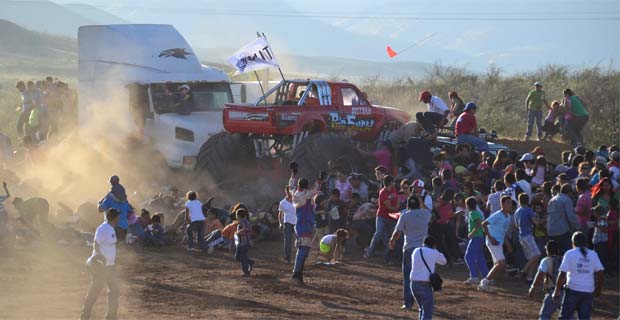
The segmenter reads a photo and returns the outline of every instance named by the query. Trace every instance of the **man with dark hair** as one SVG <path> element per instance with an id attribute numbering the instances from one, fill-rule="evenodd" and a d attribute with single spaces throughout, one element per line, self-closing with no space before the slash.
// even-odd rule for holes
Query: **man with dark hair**
<path id="1" fill-rule="evenodd" d="M 458 144 L 464 144 L 473 145 L 477 151 L 488 151 L 488 145 L 486 141 L 478 136 L 478 130 L 475 115 L 477 108 L 476 104 L 472 102 L 468 102 L 464 109 L 464 112 L 460 114 L 460 115 L 456 121 L 455 128 L 455 135 L 457 139 Z"/>
<path id="2" fill-rule="evenodd" d="M 450 113 L 450 109 L 442 99 L 436 96 L 434 96 L 427 90 L 420 92 L 419 101 L 427 105 L 428 111 L 426 112 L 418 112 L 415 116 L 418 123 L 422 125 L 429 139 L 435 139 L 435 126 L 439 126 L 446 122 L 447 117 Z"/>
<path id="3" fill-rule="evenodd" d="M 328 233 L 333 234 L 339 229 L 345 228 L 345 225 L 348 214 L 347 205 L 341 198 L 341 194 L 339 189 L 335 188 L 331 190 L 330 197 L 327 204 L 328 220 Z"/>
<path id="4" fill-rule="evenodd" d="M 482 223 L 482 227 L 486 236 L 486 245 L 490 252 L 494 263 L 486 278 L 482 279 L 477 289 L 483 291 L 488 291 L 490 283 L 498 273 L 504 270 L 506 266 L 506 262 L 503 250 L 504 243 L 509 253 L 513 251 L 509 241 L 505 241 L 511 217 L 510 216 L 513 209 L 513 202 L 510 196 L 504 195 L 501 199 L 501 210 L 494 213 Z"/>
<path id="5" fill-rule="evenodd" d="M 104 285 L 108 285 L 108 302 L 106 319 L 116 319 L 117 315 L 119 296 L 119 289 L 115 270 L 116 250 L 117 236 L 116 238 L 115 226 L 119 223 L 120 212 L 114 208 L 110 208 L 105 211 L 106 222 L 102 223 L 96 230 L 93 246 L 93 251 L 91 256 L 87 262 L 92 278 L 92 282 L 88 292 L 84 301 L 80 317 L 82 319 L 89 319 L 94 305 L 100 292 Z"/>
<path id="6" fill-rule="evenodd" d="M 397 189 L 394 186 L 394 178 L 388 174 L 383 180 L 383 184 L 384 186 L 379 193 L 379 197 L 376 221 L 376 229 L 369 246 L 363 258 L 369 258 L 373 255 L 375 248 L 378 244 L 380 242 L 387 246 L 390 234 L 394 226 L 394 219 L 391 218 L 389 214 L 393 212 L 397 212 L 399 208 Z"/>
<path id="7" fill-rule="evenodd" d="M 547 233 L 550 240 L 554 240 L 558 243 L 561 254 L 571 249 L 571 233 L 577 229 L 578 224 L 577 217 L 575 213 L 572 200 L 569 195 L 571 191 L 571 186 L 567 184 L 562 185 L 560 193 L 551 198 L 549 202 L 547 211 L 548 215 L 547 226 Z"/>
<path id="8" fill-rule="evenodd" d="M 415 195 L 410 195 L 407 200 L 407 209 L 402 212 L 397 222 L 395 229 L 389 242 L 390 249 L 394 249 L 398 241 L 404 233 L 403 257 L 402 261 L 403 281 L 403 295 L 404 303 L 401 309 L 406 309 L 410 310 L 413 306 L 414 298 L 411 292 L 410 284 L 411 258 L 413 250 L 422 246 L 424 239 L 428 234 L 428 228 L 431 218 L 431 211 L 421 207 L 421 200 L 419 196 Z"/>

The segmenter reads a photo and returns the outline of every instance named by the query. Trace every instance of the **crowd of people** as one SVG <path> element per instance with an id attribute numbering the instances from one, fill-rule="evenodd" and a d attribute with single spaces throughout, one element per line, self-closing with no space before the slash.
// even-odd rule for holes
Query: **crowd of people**
<path id="1" fill-rule="evenodd" d="M 298 163 L 290 163 L 290 178 L 281 195 L 265 208 L 250 208 L 241 202 L 220 209 L 214 206 L 214 198 L 205 198 L 208 192 L 188 190 L 184 197 L 178 189 L 170 187 L 138 208 L 132 205 L 118 175 L 110 178 L 110 189 L 97 205 L 105 220 L 92 236 L 93 252 L 87 263 L 93 275 L 93 281 L 83 305 L 82 318 L 89 318 L 97 296 L 104 286 L 108 287 L 108 318 L 115 318 L 118 305 L 118 286 L 114 269 L 117 243 L 152 247 L 177 246 L 209 255 L 218 250 L 233 252 L 243 277 L 250 277 L 257 261 L 250 258 L 256 242 L 278 239 L 282 241 L 282 262 L 291 265 L 291 281 L 297 285 L 304 285 L 304 271 L 308 257 L 314 252 L 329 265 L 360 257 L 371 259 L 379 255 L 387 265 L 402 264 L 403 280 L 403 309 L 413 309 L 417 303 L 420 319 L 431 319 L 434 307 L 432 279 L 438 279 L 435 266 L 445 264 L 450 268 L 466 267 L 470 275 L 464 282 L 481 291 L 491 291 L 498 286 L 509 286 L 511 281 L 528 282 L 532 288 L 523 294 L 533 296 L 542 285 L 545 294 L 540 313 L 541 319 L 549 319 L 558 308 L 561 319 L 570 318 L 576 311 L 580 319 L 589 317 L 594 296 L 600 295 L 604 271 L 610 277 L 618 277 L 620 152 L 619 145 L 603 146 L 593 151 L 583 146 L 576 121 L 585 124 L 583 103 L 567 88 L 564 106 L 568 106 L 573 117 L 565 128 L 578 146 L 562 153 L 562 162 L 554 164 L 545 157 L 545 151 L 539 146 L 524 154 L 506 150 L 490 154 L 484 140 L 479 138 L 474 115 L 477 107 L 473 102 L 463 103 L 456 92 L 450 92 L 451 108 L 425 90 L 419 100 L 429 104 L 429 111 L 415 115 L 426 137 L 435 135 L 439 127 L 447 125 L 450 113 L 459 145 L 453 153 L 430 148 L 416 152 L 431 154 L 430 166 L 423 165 L 415 155 L 403 152 L 402 143 L 395 151 L 390 140 L 383 141 L 376 152 L 364 154 L 377 164 L 373 172 L 355 172 L 338 158 L 328 162 L 328 172 L 316 172 L 315 177 L 300 177 Z M 47 91 L 46 100 L 18 83 L 25 102 L 17 129 L 33 139 L 41 140 L 54 131 L 53 119 L 45 126 L 30 124 L 33 111 L 52 113 L 52 92 L 60 83 L 44 81 L 39 92 Z M 27 231 L 36 232 L 50 227 L 47 221 L 48 203 L 42 198 L 16 199 L 12 200 Z M 529 113 L 528 136 L 536 119 L 537 103 L 547 104 L 539 82 L 526 101 Z M 5 196 L 0 196 L 0 229 L 7 225 L 6 211 L 2 205 L 10 195 L 5 185 Z M 400 142 L 418 137 L 404 134 Z M 499 276 L 506 273 L 512 281 Z M 550 114 L 556 104 L 552 101 Z"/>
<path id="2" fill-rule="evenodd" d="M 17 130 L 18 135 L 22 140 L 23 144 L 27 146 L 37 144 L 48 139 L 48 137 L 72 125 L 72 119 L 76 119 L 76 95 L 74 91 L 70 89 L 67 83 L 55 78 L 49 76 L 44 79 L 33 81 L 18 81 L 15 85 L 21 96 L 21 102 L 18 107 Z M 11 146 L 5 146 L 6 149 Z"/>

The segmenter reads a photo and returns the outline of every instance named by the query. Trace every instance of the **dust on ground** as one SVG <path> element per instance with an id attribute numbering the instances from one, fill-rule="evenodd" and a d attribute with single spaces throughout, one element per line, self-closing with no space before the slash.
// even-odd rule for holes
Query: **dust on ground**
<path id="1" fill-rule="evenodd" d="M 418 314 L 401 310 L 402 291 L 400 266 L 384 266 L 379 259 L 369 261 L 356 258 L 360 254 L 350 253 L 351 259 L 341 265 L 329 267 L 315 265 L 316 258 L 312 254 L 306 265 L 305 275 L 306 287 L 297 287 L 288 281 L 292 267 L 280 261 L 281 242 L 259 242 L 249 255 L 257 262 L 251 278 L 242 278 L 238 265 L 227 251 L 220 250 L 208 256 L 173 247 L 161 249 L 120 249 L 118 270 L 121 280 L 121 301 L 119 313 L 121 319 L 286 319 L 383 319 L 416 318 Z M 1 319 L 76 319 L 89 283 L 89 278 L 84 269 L 84 262 L 91 248 L 40 244 L 33 247 L 26 247 L 0 252 L 0 281 L 3 285 L 0 294 Z M 438 269 L 445 281 L 443 291 L 435 295 L 435 319 L 536 319 L 543 296 L 530 299 L 526 297 L 528 285 L 503 277 L 499 278 L 496 293 L 484 293 L 476 291 L 473 286 L 462 284 L 467 275 L 465 266 L 456 266 L 452 269 L 442 268 Z M 603 296 L 595 299 L 594 319 L 616 319 L 619 314 L 618 278 L 606 278 Z M 93 312 L 94 319 L 102 319 L 105 314 L 105 292 L 102 293 Z"/>

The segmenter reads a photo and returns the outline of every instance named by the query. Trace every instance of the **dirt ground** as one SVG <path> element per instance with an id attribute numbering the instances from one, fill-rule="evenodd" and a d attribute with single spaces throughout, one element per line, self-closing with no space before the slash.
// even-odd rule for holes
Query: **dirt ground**
<path id="1" fill-rule="evenodd" d="M 288 279 L 292 267 L 280 261 L 280 242 L 262 242 L 250 251 L 250 256 L 258 262 L 251 278 L 241 278 L 238 265 L 227 251 L 216 251 L 213 255 L 205 256 L 173 247 L 158 250 L 154 249 L 122 250 L 119 255 L 119 273 L 122 280 L 120 318 L 125 319 L 233 319 L 356 319 L 415 318 L 417 313 L 401 311 L 401 275 L 399 266 L 384 266 L 379 259 L 368 261 L 352 257 L 343 265 L 328 267 L 315 265 L 314 255 L 309 260 L 305 277 L 308 286 L 302 288 L 292 285 Z M 90 282 L 82 264 L 91 251 L 85 246 L 39 245 L 0 251 L 0 284 L 0 319 L 77 319 L 83 297 Z M 542 298 L 529 299 L 524 296 L 528 287 L 511 279 L 499 278 L 496 293 L 482 293 L 461 282 L 467 277 L 465 266 L 455 266 L 453 270 L 439 269 L 444 281 L 444 291 L 435 295 L 435 317 L 439 319 L 536 319 Z M 607 278 L 603 296 L 595 301 L 594 319 L 616 319 L 619 313 L 618 279 Z M 92 315 L 98 320 L 105 316 L 105 296 L 103 292 Z M 350 252 L 350 257 L 359 255 Z"/>

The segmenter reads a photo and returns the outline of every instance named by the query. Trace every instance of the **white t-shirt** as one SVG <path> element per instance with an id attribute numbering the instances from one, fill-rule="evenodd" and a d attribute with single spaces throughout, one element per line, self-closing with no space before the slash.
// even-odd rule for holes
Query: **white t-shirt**
<path id="1" fill-rule="evenodd" d="M 503 190 L 491 194 L 488 196 L 487 203 L 487 208 L 489 212 L 493 213 L 498 211 L 501 210 L 501 195 L 502 197 L 504 191 Z"/>
<path id="2" fill-rule="evenodd" d="M 429 282 L 430 274 L 435 272 L 435 264 L 445 265 L 447 261 L 444 255 L 440 252 L 438 250 L 426 247 L 419 247 L 414 250 L 412 254 L 412 267 L 410 275 L 410 281 L 424 281 Z M 423 250 L 424 258 L 431 272 L 429 272 L 424 263 L 421 256 L 421 250 Z"/>
<path id="3" fill-rule="evenodd" d="M 99 246 L 100 253 L 106 258 L 106 266 L 111 266 L 115 265 L 117 236 L 114 229 L 111 225 L 104 221 L 96 230 L 94 240 Z M 93 257 L 97 255 L 96 251 L 93 249 L 91 257 Z"/>
<path id="4" fill-rule="evenodd" d="M 575 248 L 566 252 L 560 266 L 559 271 L 567 273 L 567 280 L 566 284 L 568 288 L 575 291 L 591 293 L 595 291 L 595 282 L 594 273 L 598 271 L 604 270 L 597 253 L 589 249 L 585 249 L 587 253 L 586 257 L 583 256 L 579 248 Z"/>
<path id="5" fill-rule="evenodd" d="M 288 201 L 286 198 L 280 201 L 278 210 L 284 214 L 283 219 L 284 223 L 287 223 L 295 225 L 297 221 L 296 209 L 295 208 L 292 202 Z"/>
<path id="6" fill-rule="evenodd" d="M 191 222 L 199 221 L 203 221 L 205 220 L 205 216 L 202 212 L 202 203 L 198 200 L 193 200 L 185 202 L 185 207 L 189 210 L 189 214 Z"/>
<path id="7" fill-rule="evenodd" d="M 438 113 L 442 115 L 447 111 L 449 111 L 449 109 L 445 102 L 440 98 L 436 96 L 432 96 L 430 101 L 427 105 L 429 111 L 432 112 Z"/>
<path id="8" fill-rule="evenodd" d="M 517 183 L 521 188 L 528 196 L 530 204 L 532 201 L 532 189 L 530 183 L 525 180 L 519 180 Z M 518 204 L 518 200 L 517 198 L 517 202 Z"/>

